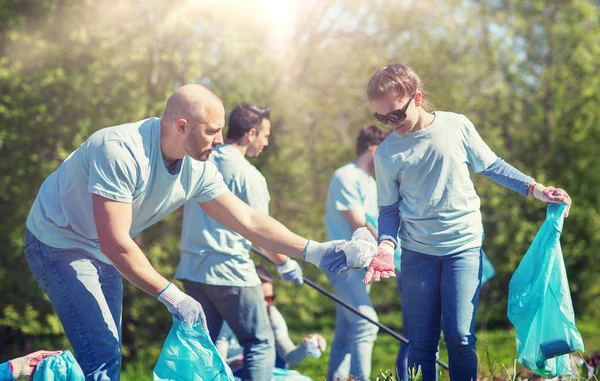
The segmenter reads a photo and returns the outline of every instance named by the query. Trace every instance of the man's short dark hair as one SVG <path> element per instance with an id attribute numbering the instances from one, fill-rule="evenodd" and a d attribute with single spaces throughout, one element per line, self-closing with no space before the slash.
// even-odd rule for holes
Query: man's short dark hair
<path id="1" fill-rule="evenodd" d="M 370 125 L 360 129 L 357 139 L 356 150 L 356 155 L 359 156 L 366 152 L 370 146 L 379 145 L 389 134 L 389 132 L 376 125 Z"/>
<path id="2" fill-rule="evenodd" d="M 270 119 L 270 112 L 271 110 L 269 106 L 261 107 L 244 102 L 236 105 L 230 114 L 226 138 L 237 141 L 253 128 L 259 130 L 263 119 Z"/>
<path id="3" fill-rule="evenodd" d="M 273 283 L 273 278 L 271 274 L 261 265 L 257 265 L 256 268 L 257 273 L 262 284 L 263 283 Z"/>

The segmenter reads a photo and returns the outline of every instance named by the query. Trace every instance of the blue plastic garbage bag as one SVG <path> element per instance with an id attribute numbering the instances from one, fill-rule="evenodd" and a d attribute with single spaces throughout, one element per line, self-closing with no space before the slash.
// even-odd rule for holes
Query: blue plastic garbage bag
<path id="1" fill-rule="evenodd" d="M 84 373 L 83 372 L 70 351 L 66 350 L 57 355 L 46 357 L 38 364 L 33 375 L 33 381 L 85 381 Z"/>
<path id="2" fill-rule="evenodd" d="M 234 380 L 233 374 L 228 366 L 218 353 L 207 332 L 203 331 L 199 323 L 191 327 L 174 317 L 172 327 L 166 339 L 154 370 L 153 381 L 230 381 Z"/>
<path id="3" fill-rule="evenodd" d="M 536 235 L 529 249 L 514 273 L 509 285 L 508 318 L 515 327 L 518 357 L 519 362 L 534 372 L 544 377 L 551 378 L 561 374 L 568 375 L 570 367 L 569 353 L 578 350 L 584 351 L 583 341 L 576 327 L 572 304 L 560 242 L 564 219 L 563 214 L 567 204 L 552 204 L 548 207 L 545 221 Z"/>

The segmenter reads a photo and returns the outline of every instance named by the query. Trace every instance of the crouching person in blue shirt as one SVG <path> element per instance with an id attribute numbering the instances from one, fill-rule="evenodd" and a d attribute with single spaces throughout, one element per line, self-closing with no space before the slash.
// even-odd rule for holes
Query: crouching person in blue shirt
<path id="1" fill-rule="evenodd" d="M 28 216 L 24 250 L 30 268 L 39 285 L 48 296 L 59 318 L 87 380 L 102 381 L 118 381 L 120 377 L 121 349 L 122 277 L 165 304 L 170 313 L 189 325 L 199 323 L 206 327 L 203 309 L 199 303 L 180 290 L 156 271 L 133 239 L 144 230 L 191 200 L 198 202 L 206 213 L 220 223 L 267 249 L 309 261 L 326 270 L 330 270 L 329 264 L 347 260 L 343 251 L 335 252 L 336 243 L 317 243 L 298 236 L 267 215 L 251 207 L 229 191 L 215 165 L 207 161 L 214 148 L 223 143 L 222 131 L 226 112 L 219 98 L 201 85 L 187 85 L 178 89 L 169 99 L 161 118 L 153 118 L 99 130 L 70 155 L 43 183 Z M 205 226 L 195 226 L 199 235 Z"/>
<path id="2" fill-rule="evenodd" d="M 305 337 L 301 343 L 297 345 L 290 339 L 286 322 L 284 318 L 274 304 L 275 296 L 272 276 L 264 267 L 257 265 L 256 271 L 261 283 L 261 294 L 265 301 L 260 305 L 265 306 L 268 313 L 268 329 L 274 337 L 276 356 L 269 368 L 273 374 L 264 375 L 264 380 L 270 380 L 272 376 L 277 375 L 277 379 L 284 379 L 286 375 L 295 380 L 303 378 L 298 372 L 287 370 L 288 366 L 296 366 L 309 355 L 318 358 L 326 348 L 326 341 L 321 335 L 313 333 Z M 235 334 L 228 324 L 224 324 L 215 343 L 222 357 L 226 359 L 236 376 L 242 376 L 242 370 L 246 361 L 244 350 Z"/>

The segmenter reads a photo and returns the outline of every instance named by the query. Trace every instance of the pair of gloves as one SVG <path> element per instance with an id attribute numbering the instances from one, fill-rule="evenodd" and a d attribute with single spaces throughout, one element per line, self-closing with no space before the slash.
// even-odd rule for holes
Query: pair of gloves
<path id="1" fill-rule="evenodd" d="M 336 274 L 352 268 L 364 268 L 370 260 L 376 248 L 376 241 L 368 231 L 359 229 L 350 241 L 339 240 L 320 243 L 308 241 L 304 253 L 305 260 L 314 264 L 325 271 Z M 165 304 L 171 314 L 191 326 L 197 323 L 201 325 L 202 329 L 207 330 L 206 319 L 201 304 L 180 290 L 174 284 L 170 283 L 157 296 L 158 300 Z M 278 271 L 283 280 L 295 282 L 299 285 L 303 283 L 303 275 L 301 267 L 296 260 L 289 258 L 284 263 L 278 266 Z"/>

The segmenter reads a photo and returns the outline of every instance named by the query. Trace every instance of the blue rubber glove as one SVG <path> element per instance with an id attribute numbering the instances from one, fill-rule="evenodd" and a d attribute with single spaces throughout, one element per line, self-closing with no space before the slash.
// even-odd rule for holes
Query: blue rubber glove
<path id="1" fill-rule="evenodd" d="M 180 320 L 189 325 L 190 327 L 197 323 L 199 323 L 204 331 L 208 331 L 207 327 L 206 318 L 202 306 L 198 302 L 188 295 L 179 290 L 174 284 L 170 283 L 158 294 L 157 299 L 167 306 L 169 312 Z"/>
<path id="2" fill-rule="evenodd" d="M 341 243 L 346 242 L 343 240 L 338 240 L 319 243 L 309 240 L 305 248 L 304 253 L 305 261 L 312 263 L 329 273 L 338 274 L 349 269 L 349 265 L 345 254 L 343 250 L 336 251 L 336 246 Z"/>
<path id="3" fill-rule="evenodd" d="M 288 259 L 282 264 L 277 266 L 277 270 L 281 277 L 285 281 L 291 281 L 299 285 L 303 285 L 303 273 L 302 269 L 298 263 L 298 262 L 290 258 L 286 258 Z"/>

